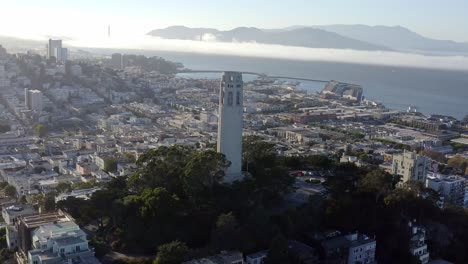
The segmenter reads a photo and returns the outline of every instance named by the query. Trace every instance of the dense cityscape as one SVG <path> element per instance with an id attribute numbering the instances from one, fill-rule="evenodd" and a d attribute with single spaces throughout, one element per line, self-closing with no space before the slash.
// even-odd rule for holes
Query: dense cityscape
<path id="1" fill-rule="evenodd" d="M 446 115 L 428 115 L 409 108 L 407 112 L 389 109 L 380 103 L 365 98 L 365 87 L 333 80 L 325 82 L 320 93 L 308 92 L 301 88 L 301 79 L 271 77 L 265 74 L 225 72 L 218 78 L 203 78 L 182 64 L 157 57 L 119 53 L 106 56 L 66 48 L 60 40 L 49 39 L 46 50 L 12 54 L 0 45 L 0 174 L 2 217 L 0 263 L 49 264 L 140 263 L 171 264 L 352 263 L 467 263 L 468 212 L 468 116 L 461 120 Z"/>

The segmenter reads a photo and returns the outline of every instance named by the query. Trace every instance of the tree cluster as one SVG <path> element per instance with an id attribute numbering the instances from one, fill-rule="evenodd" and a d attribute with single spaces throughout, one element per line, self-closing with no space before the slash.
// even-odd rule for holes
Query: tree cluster
<path id="1" fill-rule="evenodd" d="M 223 183 L 225 169 L 231 164 L 223 155 L 212 150 L 198 151 L 194 148 L 180 145 L 149 150 L 136 161 L 140 169 L 132 176 L 113 179 L 103 190 L 95 192 L 89 200 L 70 198 L 57 204 L 58 207 L 68 212 L 81 224 L 94 223 L 100 227 L 97 234 L 92 243 L 98 248 L 97 255 L 102 254 L 111 249 L 123 252 L 147 254 L 159 253 L 154 263 L 179 263 L 180 258 L 200 256 L 217 253 L 221 250 L 238 249 L 247 252 L 267 248 L 269 242 L 278 231 L 278 227 L 268 210 L 280 202 L 281 195 L 290 188 L 292 181 L 285 168 L 278 166 L 277 157 L 271 145 L 257 139 L 249 142 L 244 154 L 249 160 L 249 176 L 245 180 L 228 185 Z"/>

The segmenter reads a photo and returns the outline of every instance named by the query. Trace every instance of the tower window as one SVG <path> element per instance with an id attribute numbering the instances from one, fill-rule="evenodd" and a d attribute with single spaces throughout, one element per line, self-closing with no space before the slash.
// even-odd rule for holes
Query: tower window
<path id="1" fill-rule="evenodd" d="M 228 94 L 228 105 L 232 106 L 233 104 L 233 94 L 234 93 L 230 92 Z"/>
<path id="2" fill-rule="evenodd" d="M 236 105 L 240 105 L 240 92 L 237 92 L 236 95 Z"/>

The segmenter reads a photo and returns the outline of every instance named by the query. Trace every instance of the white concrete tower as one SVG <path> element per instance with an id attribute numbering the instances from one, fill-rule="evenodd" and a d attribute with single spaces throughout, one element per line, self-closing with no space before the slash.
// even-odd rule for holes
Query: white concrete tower
<path id="1" fill-rule="evenodd" d="M 243 118 L 243 86 L 242 73 L 238 72 L 224 72 L 221 81 L 220 89 L 219 110 L 217 151 L 224 154 L 231 163 L 230 167 L 227 168 L 225 178 L 225 182 L 230 183 L 242 179 L 242 140 Z"/>

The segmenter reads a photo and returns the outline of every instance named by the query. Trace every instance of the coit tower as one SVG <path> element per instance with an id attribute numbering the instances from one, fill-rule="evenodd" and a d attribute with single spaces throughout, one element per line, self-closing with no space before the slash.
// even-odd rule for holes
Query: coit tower
<path id="1" fill-rule="evenodd" d="M 242 140 L 243 118 L 243 86 L 242 73 L 238 72 L 224 72 L 222 76 L 220 87 L 219 108 L 217 151 L 224 154 L 231 164 L 227 169 L 225 175 L 225 182 L 230 183 L 242 179 Z"/>

